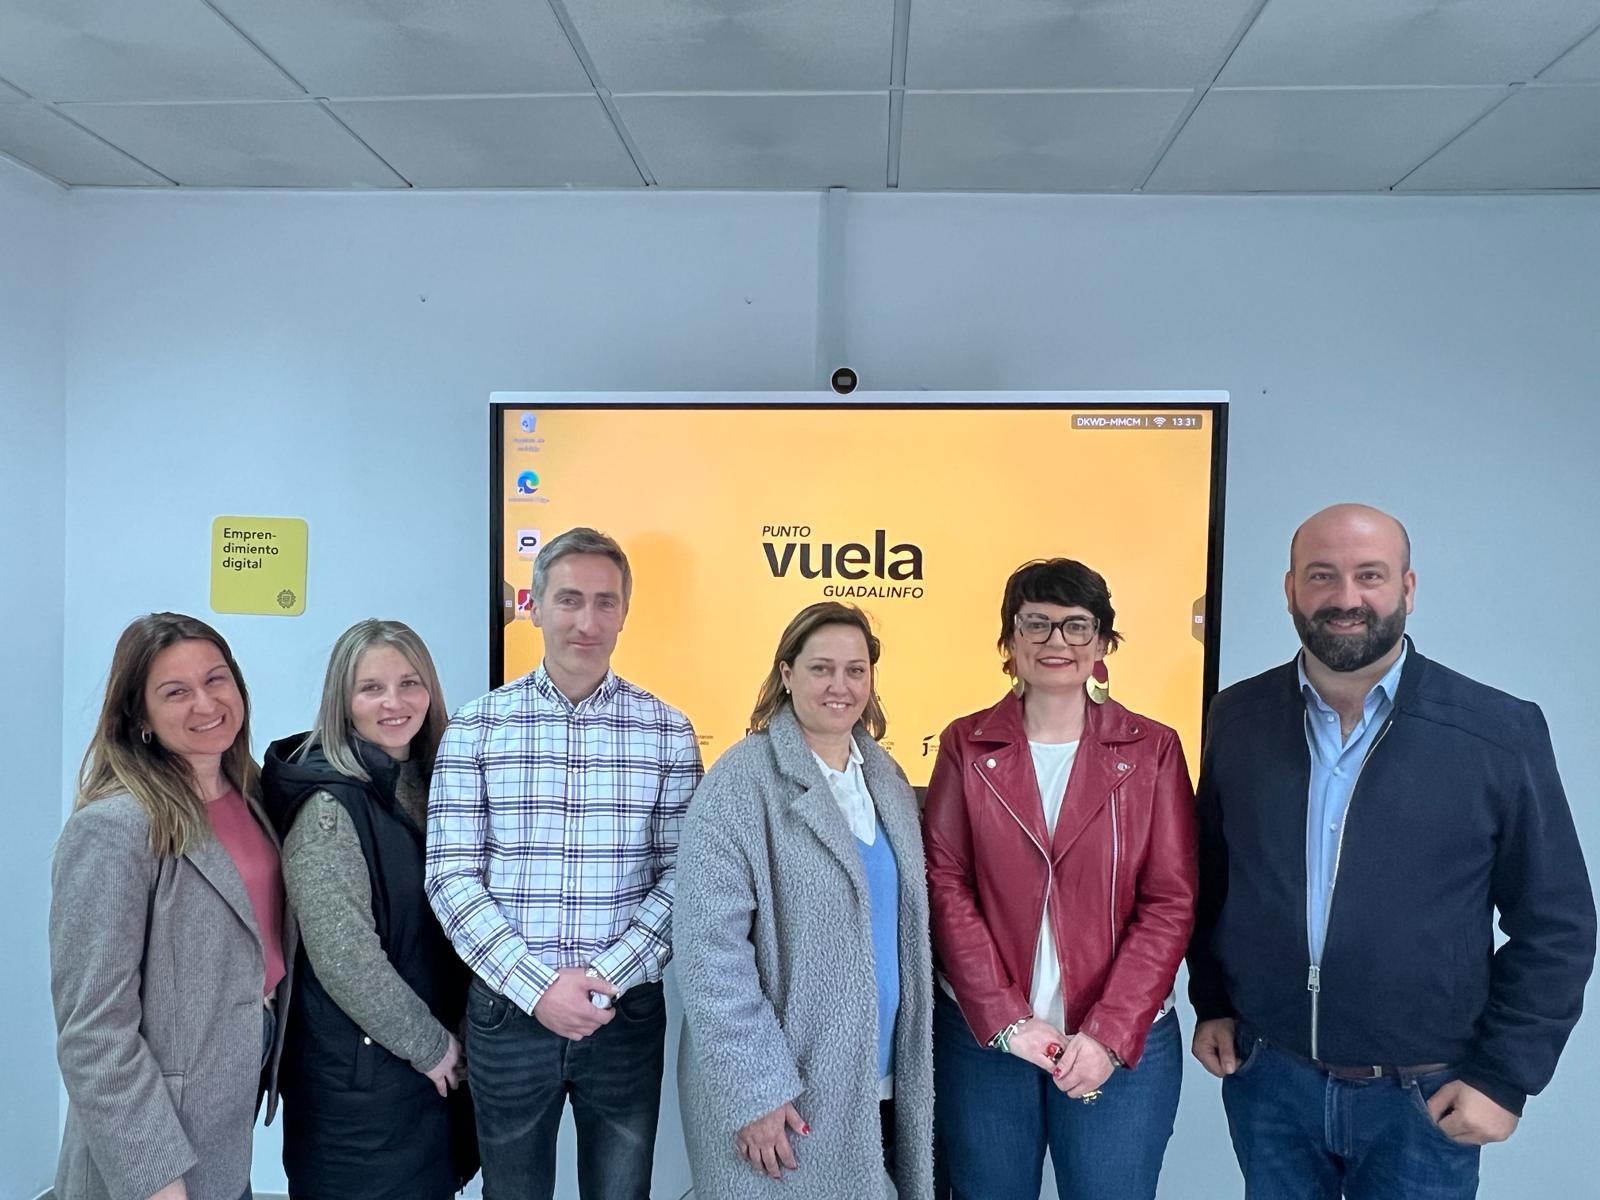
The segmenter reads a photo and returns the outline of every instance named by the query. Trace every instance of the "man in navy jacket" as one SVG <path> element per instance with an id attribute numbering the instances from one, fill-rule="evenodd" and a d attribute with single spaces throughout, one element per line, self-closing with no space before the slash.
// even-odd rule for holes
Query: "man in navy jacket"
<path id="1" fill-rule="evenodd" d="M 1528 1096 L 1544 1088 L 1579 1013 L 1596 946 L 1593 895 L 1541 710 L 1425 659 L 1402 633 L 1416 596 L 1408 535 L 1396 519 L 1364 505 L 1339 505 L 1314 515 L 1295 533 L 1284 590 L 1305 650 L 1296 660 L 1227 689 L 1213 703 L 1200 778 L 1201 878 L 1198 919 L 1189 957 L 1197 1059 L 1224 1082 L 1223 1097 L 1249 1200 L 1475 1196 L 1480 1145 L 1511 1136 Z M 1494 911 L 1507 940 L 1494 949 Z"/>

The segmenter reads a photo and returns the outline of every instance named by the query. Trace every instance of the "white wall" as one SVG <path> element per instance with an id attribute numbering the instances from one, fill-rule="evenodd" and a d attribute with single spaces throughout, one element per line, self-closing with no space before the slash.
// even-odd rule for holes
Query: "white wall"
<path id="1" fill-rule="evenodd" d="M 453 705 L 486 685 L 486 399 L 492 389 L 805 389 L 813 384 L 819 196 L 578 193 L 479 195 L 79 193 L 70 198 L 68 375 L 63 770 L 76 764 L 115 634 L 133 613 L 163 606 L 207 613 L 206 529 L 220 512 L 299 515 L 311 521 L 312 569 L 305 618 L 214 618 L 234 644 L 256 697 L 257 743 L 306 725 L 328 643 L 358 615 L 407 618 L 433 645 Z M 1411 525 L 1422 589 L 1413 628 L 1423 652 L 1545 705 L 1590 860 L 1600 864 L 1600 779 L 1588 684 L 1598 666 L 1592 613 L 1600 572 L 1583 516 L 1597 501 L 1591 448 L 1599 440 L 1600 198 L 1227 199 L 867 196 L 846 203 L 845 356 L 869 389 L 1222 387 L 1233 393 L 1221 675 L 1227 682 L 1286 658 L 1294 647 L 1279 588 L 1290 530 L 1307 513 L 1334 499 L 1361 498 L 1392 508 Z M 1486 1153 L 1484 1197 L 1582 1194 L 1600 1164 L 1590 1126 L 1600 1103 L 1600 1025 L 1581 1024 L 1554 1084 L 1511 1143 Z M 1208 1200 L 1240 1193 L 1214 1086 L 1192 1070 L 1162 1192 L 1170 1200 Z M 669 1072 L 657 1193 L 676 1197 L 686 1183 Z M 275 1130 L 258 1142 L 257 1187 L 281 1186 Z"/>
<path id="2" fill-rule="evenodd" d="M 231 642 L 252 690 L 256 744 L 308 727 L 332 639 L 358 617 L 403 617 L 431 644 L 452 707 L 487 688 L 487 398 L 494 388 L 782 387 L 810 379 L 815 308 L 815 197 L 635 197 L 622 194 L 425 197 L 422 206 L 359 195 L 162 195 L 76 193 L 72 199 L 74 276 L 67 478 L 68 574 L 86 585 L 67 597 L 66 712 L 69 742 L 87 735 L 113 641 L 132 614 L 164 607 L 208 617 Z M 226 512 L 307 517 L 312 561 L 304 618 L 241 617 L 209 614 L 207 540 L 211 519 Z M 661 1148 L 660 1194 L 676 1196 L 689 1186 L 674 1110 Z M 258 1140 L 256 1187 L 283 1190 L 276 1125 Z M 110 471 L 132 482 L 111 504 L 102 483 Z M 573 1186 L 569 1153 L 561 1195 Z"/>
<path id="3" fill-rule="evenodd" d="M 1226 684 L 1288 658 L 1296 646 L 1281 588 L 1290 535 L 1301 518 L 1327 503 L 1354 498 L 1389 508 L 1409 524 L 1420 588 L 1411 630 L 1424 654 L 1544 706 L 1592 875 L 1600 870 L 1600 753 L 1592 689 L 1600 666 L 1600 557 L 1591 523 L 1600 504 L 1600 197 L 1476 199 L 995 199 L 975 197 L 861 198 L 850 238 L 853 354 L 866 387 L 1223 387 L 1232 393 L 1220 677 Z M 1592 1128 L 1600 1105 L 1600 1019 L 1580 1022 L 1551 1088 L 1530 1102 L 1522 1130 L 1483 1156 L 1484 1198 L 1593 1195 L 1600 1156 Z M 1239 1194 L 1214 1083 L 1192 1064 L 1161 1194 L 1169 1200 L 1201 1200 Z"/>
<path id="4" fill-rule="evenodd" d="M 0 1057 L 0 1196 L 35 1196 L 54 1177 L 58 1086 L 53 1050 L 54 1026 L 49 1003 L 46 935 L 50 859 L 61 815 L 62 594 L 64 590 L 63 470 L 64 460 L 63 258 L 65 192 L 0 160 L 0 512 L 0 681 L 0 739 L 8 774 L 5 827 L 6 865 L 0 880 Z"/>

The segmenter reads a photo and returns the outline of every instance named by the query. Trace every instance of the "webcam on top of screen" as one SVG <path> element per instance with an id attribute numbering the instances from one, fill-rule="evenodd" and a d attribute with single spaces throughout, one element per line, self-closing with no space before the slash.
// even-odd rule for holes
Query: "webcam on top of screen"
<path id="1" fill-rule="evenodd" d="M 831 374 L 830 385 L 835 394 L 848 395 L 855 391 L 858 385 L 858 377 L 856 372 L 848 367 L 839 367 Z"/>

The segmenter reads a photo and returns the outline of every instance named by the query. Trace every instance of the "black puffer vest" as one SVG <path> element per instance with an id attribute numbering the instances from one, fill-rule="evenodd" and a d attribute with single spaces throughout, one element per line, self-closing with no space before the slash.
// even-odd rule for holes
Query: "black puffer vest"
<path id="1" fill-rule="evenodd" d="M 432 1200 L 453 1195 L 477 1172 L 478 1160 L 471 1107 L 464 1087 L 444 1101 L 426 1076 L 367 1036 L 325 991 L 302 942 L 297 961 L 295 1009 L 286 1031 L 280 1081 L 285 1103 L 284 1161 L 293 1200 Z M 366 782 L 338 773 L 317 746 L 301 761 L 291 761 L 307 735 L 301 734 L 272 743 L 264 759 L 265 808 L 284 839 L 302 807 L 318 790 L 331 794 L 349 815 L 368 867 L 373 918 L 378 939 L 396 972 L 446 1029 L 458 1033 L 471 975 L 454 951 L 424 896 L 424 835 L 398 804 L 395 789 L 401 766 L 376 747 L 356 742 L 372 781 Z"/>

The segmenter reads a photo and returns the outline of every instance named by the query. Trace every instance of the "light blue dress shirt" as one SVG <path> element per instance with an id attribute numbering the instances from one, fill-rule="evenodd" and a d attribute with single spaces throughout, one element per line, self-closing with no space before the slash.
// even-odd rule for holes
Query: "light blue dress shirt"
<path id="1" fill-rule="evenodd" d="M 1362 767 L 1391 712 L 1408 648 L 1403 645 L 1401 655 L 1365 697 L 1362 718 L 1344 739 L 1339 714 L 1323 700 L 1305 674 L 1303 655 L 1297 661 L 1299 680 L 1306 705 L 1306 733 L 1311 765 L 1306 827 L 1307 908 L 1306 914 L 1311 963 L 1320 965 L 1325 940 L 1330 899 L 1333 893 L 1343 823 Z"/>

